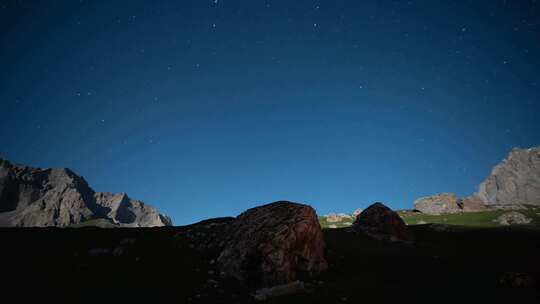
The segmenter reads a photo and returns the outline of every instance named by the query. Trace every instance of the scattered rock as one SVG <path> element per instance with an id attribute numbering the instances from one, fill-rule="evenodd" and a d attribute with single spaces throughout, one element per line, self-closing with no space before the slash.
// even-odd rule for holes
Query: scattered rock
<path id="1" fill-rule="evenodd" d="M 300 281 L 295 281 L 290 283 L 274 286 L 270 288 L 263 288 L 256 291 L 254 296 L 255 300 L 264 301 L 270 298 L 286 295 L 295 294 L 304 290 L 304 283 Z"/>
<path id="2" fill-rule="evenodd" d="M 505 213 L 501 215 L 496 219 L 493 221 L 502 225 L 520 225 L 527 224 L 531 223 L 532 220 L 521 213 L 513 211 L 511 212 Z"/>
<path id="3" fill-rule="evenodd" d="M 226 244 L 217 260 L 220 270 L 228 276 L 235 277 L 250 287 L 265 287 L 289 283 L 301 277 L 313 275 L 326 270 L 327 264 L 324 255 L 325 243 L 315 210 L 311 206 L 283 201 L 280 201 L 250 209 L 242 213 L 232 222 L 228 228 Z"/>
<path id="4" fill-rule="evenodd" d="M 532 274 L 528 273 L 518 272 L 506 272 L 499 278 L 499 283 L 506 286 L 516 288 L 529 288 L 534 286 L 536 282 L 536 278 Z"/>
<path id="5" fill-rule="evenodd" d="M 404 222 L 397 213 L 393 211 L 382 203 L 378 202 L 373 204 L 363 211 L 356 219 L 351 228 L 356 232 L 365 234 L 373 238 L 381 240 L 409 242 L 413 239 L 412 238 Z"/>
<path id="6" fill-rule="evenodd" d="M 112 252 L 110 251 L 112 250 L 101 248 L 93 248 L 89 250 L 88 251 L 88 256 L 93 257 L 106 256 L 110 256 Z"/>

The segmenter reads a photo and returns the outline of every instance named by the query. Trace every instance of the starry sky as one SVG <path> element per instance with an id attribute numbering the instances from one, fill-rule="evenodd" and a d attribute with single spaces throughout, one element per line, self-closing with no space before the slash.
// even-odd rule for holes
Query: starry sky
<path id="1" fill-rule="evenodd" d="M 248 208 L 281 199 L 307 203 L 316 208 L 318 213 L 349 212 L 379 200 L 396 209 L 409 208 L 417 197 L 447 191 L 467 196 L 513 148 L 540 145 L 540 1 L 339 1 L 269 0 L 95 1 L 0 1 L 0 156 L 14 162 L 41 167 L 69 167 L 84 177 L 96 191 L 123 192 L 153 205 L 173 218 L 174 224 L 185 224 L 211 217 L 235 215 Z"/>

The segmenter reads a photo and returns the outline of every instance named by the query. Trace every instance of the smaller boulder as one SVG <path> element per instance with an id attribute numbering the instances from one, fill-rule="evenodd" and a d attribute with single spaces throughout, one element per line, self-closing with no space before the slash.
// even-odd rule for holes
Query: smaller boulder
<path id="1" fill-rule="evenodd" d="M 411 235 L 407 228 L 407 226 L 398 214 L 380 202 L 376 202 L 359 214 L 352 226 L 352 228 L 355 232 L 364 234 L 372 238 L 380 240 L 409 242 L 412 241 Z"/>

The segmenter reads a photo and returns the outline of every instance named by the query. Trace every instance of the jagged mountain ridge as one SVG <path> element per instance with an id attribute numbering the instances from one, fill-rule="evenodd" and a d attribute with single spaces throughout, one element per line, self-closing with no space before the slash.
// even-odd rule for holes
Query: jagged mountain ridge
<path id="1" fill-rule="evenodd" d="M 140 201 L 130 199 L 125 193 L 116 194 L 95 192 L 81 176 L 66 168 L 55 168 L 45 169 L 13 164 L 6 160 L 0 158 L 0 226 L 18 226 L 22 227 L 43 226 L 54 226 L 63 227 L 99 218 L 108 219 L 120 226 L 135 227 L 164 226 L 172 225 L 170 218 L 157 212 L 155 208 Z"/>

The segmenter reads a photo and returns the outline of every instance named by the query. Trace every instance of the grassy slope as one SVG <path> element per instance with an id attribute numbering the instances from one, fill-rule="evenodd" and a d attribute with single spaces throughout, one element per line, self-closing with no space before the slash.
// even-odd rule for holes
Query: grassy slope
<path id="1" fill-rule="evenodd" d="M 350 225 L 346 223 L 351 223 L 355 220 L 353 219 L 347 219 L 343 221 L 339 222 L 327 222 L 326 217 L 322 216 L 319 216 L 319 221 L 321 225 L 322 228 L 329 228 L 330 225 L 336 225 L 337 228 L 341 228 L 349 226 Z"/>
<path id="2" fill-rule="evenodd" d="M 419 213 L 414 213 L 402 211 L 398 211 L 398 212 L 407 225 L 412 225 L 434 223 L 451 225 L 477 227 L 496 227 L 501 226 L 493 221 L 501 215 L 511 211 L 505 210 L 495 210 L 497 211 L 477 212 L 452 214 L 438 215 L 430 215 Z M 540 207 L 529 206 L 528 210 L 516 210 L 525 215 L 533 220 L 530 226 L 540 226 Z M 345 227 L 344 222 L 350 222 L 350 220 L 334 223 L 328 223 L 325 217 L 320 216 L 319 219 L 322 228 L 329 228 L 329 225 L 333 224 L 337 226 L 338 228 Z"/>

